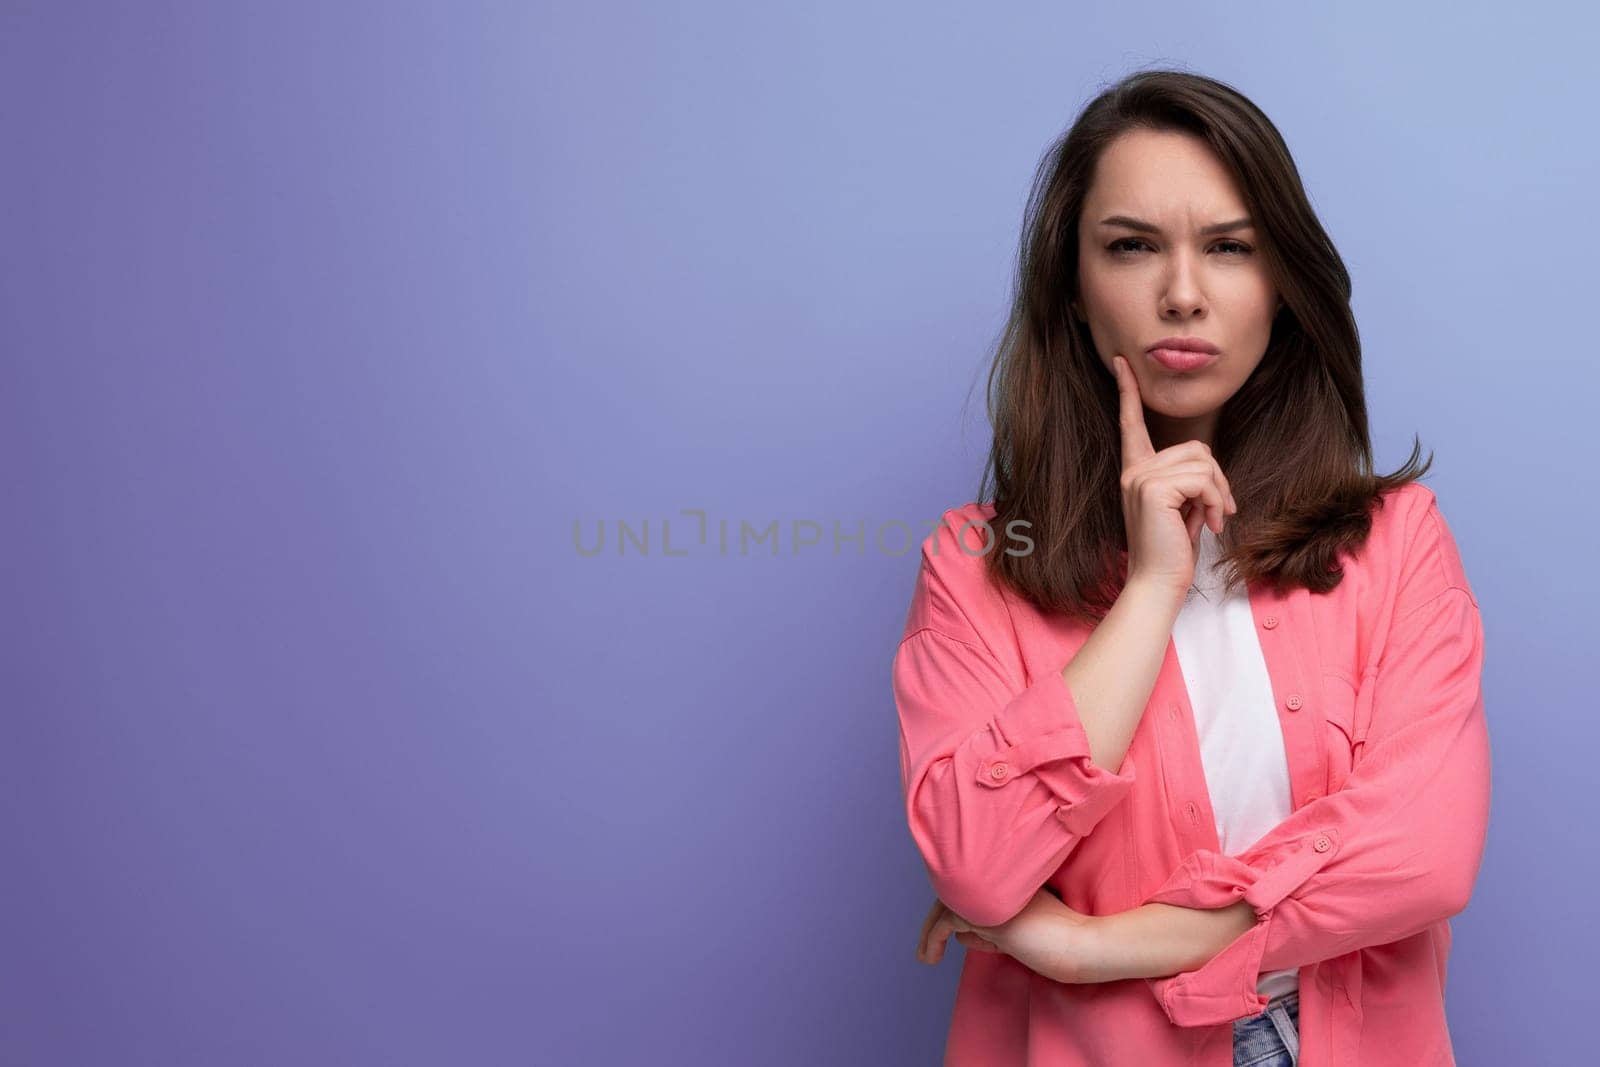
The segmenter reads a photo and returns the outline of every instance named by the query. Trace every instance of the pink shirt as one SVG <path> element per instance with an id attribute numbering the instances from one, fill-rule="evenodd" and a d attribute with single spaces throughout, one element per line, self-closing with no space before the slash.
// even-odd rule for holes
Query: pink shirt
<path id="1" fill-rule="evenodd" d="M 1490 754 L 1481 690 L 1483 635 L 1478 607 L 1455 543 L 1431 490 L 1416 482 L 1387 495 L 1359 558 L 1345 558 L 1343 582 L 1327 595 L 1252 583 L 1248 595 L 1284 736 L 1293 814 L 1238 855 L 1221 854 L 1190 705 L 1172 642 L 1125 759 L 1115 771 L 1093 764 L 1074 700 L 1060 673 L 1092 631 L 1089 624 L 1043 613 L 986 579 L 982 550 L 1024 545 L 967 523 L 993 518 L 992 504 L 952 508 L 927 540 L 892 677 L 901 730 L 901 772 L 909 828 L 939 899 L 978 926 L 1003 924 L 1048 882 L 1070 908 L 1107 915 L 1154 901 L 1206 909 L 1249 900 L 1258 922 L 1200 968 L 1167 977 L 1086 984 L 1056 983 L 1002 953 L 966 952 L 946 1047 L 946 1065 L 1066 1067 L 1167 1064 L 1232 1067 L 1232 1021 L 1261 1012 L 1268 999 L 1255 991 L 1261 972 L 1298 968 L 1302 1067 L 1424 1067 L 1455 1063 L 1443 1006 L 1451 917 L 1466 908 L 1479 867 L 1490 809 Z"/>

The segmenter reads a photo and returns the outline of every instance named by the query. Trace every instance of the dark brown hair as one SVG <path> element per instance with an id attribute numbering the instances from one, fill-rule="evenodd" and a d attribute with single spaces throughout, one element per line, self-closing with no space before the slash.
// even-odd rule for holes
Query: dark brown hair
<path id="1" fill-rule="evenodd" d="M 1421 477 L 1433 462 L 1417 467 L 1420 442 L 1399 472 L 1375 475 L 1349 273 L 1309 202 L 1286 144 L 1272 122 L 1236 89 L 1210 78 L 1182 71 L 1156 70 L 1133 73 L 1095 98 L 1040 162 L 1026 207 L 1012 309 L 989 372 L 987 401 L 995 438 L 977 498 L 985 501 L 992 480 L 997 535 L 1014 519 L 1028 521 L 1029 553 L 988 552 L 989 574 L 1040 608 L 1098 621 L 1109 610 L 1126 575 L 1126 538 L 1120 489 L 1121 449 L 1116 381 L 1098 358 L 1087 326 L 1069 311 L 1078 293 L 1078 223 L 1099 156 L 1118 135 L 1135 128 L 1187 132 L 1202 138 L 1235 178 L 1257 227 L 1258 246 L 1283 301 L 1260 365 L 1221 409 L 1212 448 L 1240 508 L 1224 525 L 1222 571 L 1230 583 L 1265 579 L 1281 589 L 1331 590 L 1343 579 L 1339 556 L 1361 549 L 1383 494 Z"/>

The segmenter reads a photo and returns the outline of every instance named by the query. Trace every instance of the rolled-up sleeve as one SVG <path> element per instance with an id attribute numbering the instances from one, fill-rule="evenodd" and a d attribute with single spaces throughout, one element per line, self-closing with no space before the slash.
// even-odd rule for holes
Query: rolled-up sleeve
<path id="1" fill-rule="evenodd" d="M 1023 687 L 1016 686 L 990 652 L 978 645 L 930 627 L 905 634 L 893 659 L 893 689 L 900 723 L 902 784 L 910 830 L 938 897 L 960 916 L 980 926 L 996 926 L 1014 917 L 1133 784 L 1134 767 L 1130 757 L 1117 773 L 1094 764 L 1072 694 L 1058 669 Z"/>
<path id="2" fill-rule="evenodd" d="M 1443 519 L 1431 504 L 1400 589 L 1379 659 L 1364 677 L 1358 704 L 1370 703 L 1370 730 L 1357 764 L 1341 789 L 1304 806 L 1239 855 L 1197 850 L 1145 901 L 1215 909 L 1246 899 L 1256 912 L 1257 923 L 1200 968 L 1147 982 L 1173 1023 L 1184 1026 L 1213 1025 L 1261 1012 L 1269 999 L 1255 990 L 1261 972 L 1292 968 L 1410 936 L 1465 909 L 1478 872 L 1485 843 L 1490 803 L 1490 751 L 1481 685 L 1484 641 L 1480 612 Z"/>

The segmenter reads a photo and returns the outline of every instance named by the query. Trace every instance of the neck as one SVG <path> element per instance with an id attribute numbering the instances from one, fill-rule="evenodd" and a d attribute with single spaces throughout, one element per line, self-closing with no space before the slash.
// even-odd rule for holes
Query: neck
<path id="1" fill-rule="evenodd" d="M 1194 439 L 1214 448 L 1214 436 L 1218 413 L 1212 412 L 1189 418 L 1166 416 L 1146 408 L 1144 414 L 1153 447 L 1158 451 Z"/>

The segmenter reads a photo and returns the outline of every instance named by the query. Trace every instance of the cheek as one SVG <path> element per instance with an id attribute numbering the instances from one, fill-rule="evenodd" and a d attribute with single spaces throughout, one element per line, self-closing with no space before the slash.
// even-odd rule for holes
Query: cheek
<path id="1" fill-rule="evenodd" d="M 1131 320 L 1140 321 L 1136 310 L 1141 302 L 1135 286 L 1129 285 L 1126 279 L 1115 280 L 1091 269 L 1080 276 L 1079 284 L 1086 312 L 1098 327 L 1104 329 L 1117 329 L 1120 322 Z"/>
<path id="2" fill-rule="evenodd" d="M 1275 313 L 1278 297 L 1275 288 L 1264 273 L 1257 273 L 1246 279 L 1241 279 L 1236 298 L 1240 307 L 1249 310 L 1253 318 L 1269 325 Z"/>

